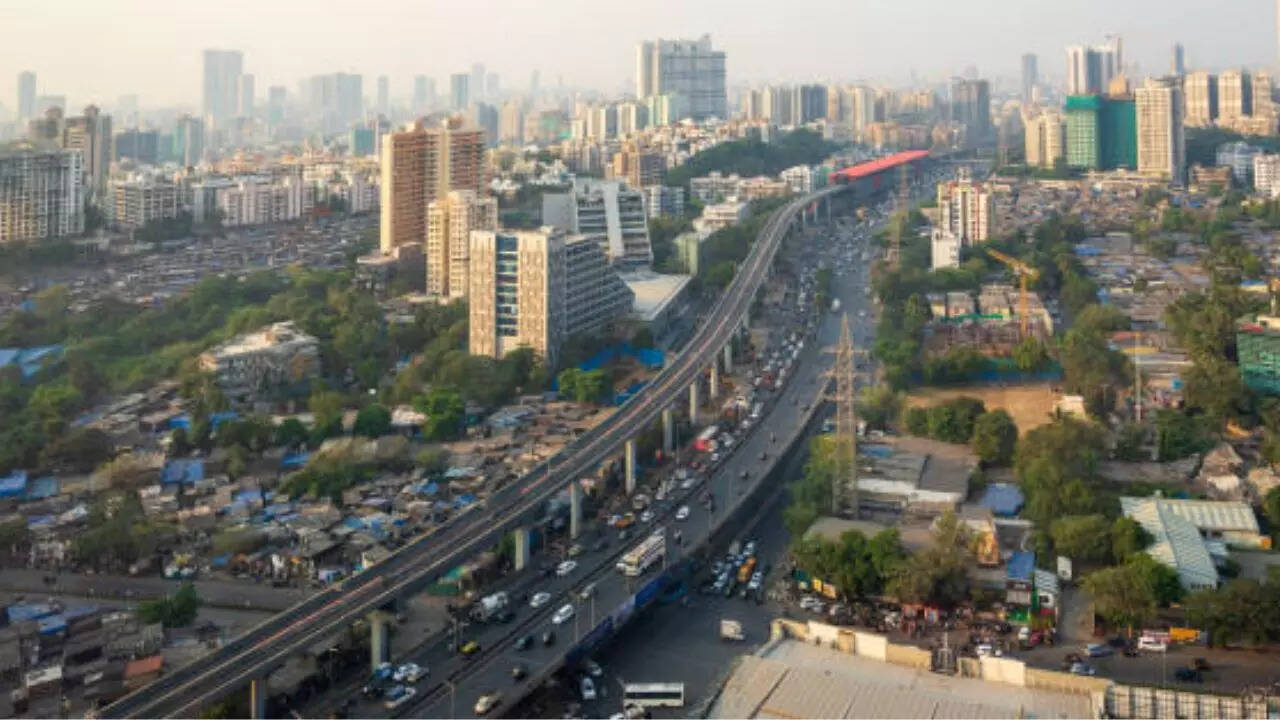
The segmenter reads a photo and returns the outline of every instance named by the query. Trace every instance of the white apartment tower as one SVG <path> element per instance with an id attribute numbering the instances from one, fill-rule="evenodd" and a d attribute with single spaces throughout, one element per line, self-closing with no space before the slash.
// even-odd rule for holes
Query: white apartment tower
<path id="1" fill-rule="evenodd" d="M 79 150 L 38 150 L 20 148 L 11 150 L 0 150 L 0 244 L 18 241 L 34 241 L 79 235 L 84 231 L 84 201 L 82 159 Z"/>
<path id="2" fill-rule="evenodd" d="M 426 289 L 428 294 L 450 299 L 463 299 L 469 295 L 470 235 L 472 231 L 481 230 L 494 231 L 498 229 L 498 204 L 496 199 L 469 191 L 450 191 L 445 197 L 429 203 L 427 214 L 426 261 Z"/>
<path id="3" fill-rule="evenodd" d="M 1197 71 L 1188 74 L 1183 78 L 1186 110 L 1185 119 L 1187 125 L 1194 127 L 1210 127 L 1218 118 L 1218 80 L 1216 76 L 1204 71 Z"/>
<path id="4" fill-rule="evenodd" d="M 1051 168 L 1060 160 L 1065 158 L 1065 125 L 1061 114 L 1054 112 L 1045 112 L 1027 120 L 1025 130 L 1025 153 L 1027 165 L 1032 167 Z"/>
<path id="5" fill-rule="evenodd" d="M 960 170 L 957 180 L 941 183 L 937 186 L 937 198 L 939 225 L 944 232 L 957 238 L 962 245 L 969 246 L 989 240 L 994 210 L 994 199 L 991 187 L 984 183 L 973 182 L 966 170 Z"/>
<path id="6" fill-rule="evenodd" d="M 1145 174 L 1162 177 L 1175 184 L 1182 184 L 1185 174 L 1185 139 L 1182 114 L 1183 110 L 1181 91 L 1176 81 L 1164 79 L 1148 79 L 1135 93 L 1138 142 L 1138 172 Z"/>

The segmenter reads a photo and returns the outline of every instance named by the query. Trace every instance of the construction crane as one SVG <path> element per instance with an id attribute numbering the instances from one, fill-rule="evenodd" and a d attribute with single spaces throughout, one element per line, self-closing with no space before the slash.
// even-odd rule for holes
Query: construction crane
<path id="1" fill-rule="evenodd" d="M 1038 270 L 1024 262 L 992 248 L 987 248 L 986 253 L 992 258 L 1006 265 L 1018 276 L 1020 285 L 1019 303 L 1020 333 L 1022 337 L 1027 337 L 1029 330 L 1029 316 L 1028 285 L 1030 281 L 1038 278 L 1040 274 Z"/>

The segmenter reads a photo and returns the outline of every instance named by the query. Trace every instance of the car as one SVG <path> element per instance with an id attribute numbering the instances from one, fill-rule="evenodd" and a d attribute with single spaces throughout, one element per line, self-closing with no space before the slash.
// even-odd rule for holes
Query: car
<path id="1" fill-rule="evenodd" d="M 481 647 L 477 641 L 473 640 L 464 644 L 459 648 L 459 652 L 463 655 L 468 656 L 474 655 L 480 651 Z"/>
<path id="2" fill-rule="evenodd" d="M 397 685 L 388 690 L 385 696 L 384 707 L 389 710 L 393 710 L 408 702 L 416 695 L 416 689 L 412 687 L 408 687 L 401 685 Z"/>
<path id="3" fill-rule="evenodd" d="M 393 676 L 394 681 L 399 683 L 406 682 L 415 682 L 428 673 L 427 669 L 420 666 L 415 663 L 410 662 L 402 665 L 397 668 Z"/>
<path id="4" fill-rule="evenodd" d="M 476 715 L 484 715 L 493 709 L 498 703 L 501 697 L 499 693 L 494 692 L 481 695 L 474 706 L 473 710 Z"/>
<path id="5" fill-rule="evenodd" d="M 682 505 L 677 511 L 675 516 L 677 521 L 684 521 L 689 517 L 690 511 L 689 507 L 686 505 Z"/>
<path id="6" fill-rule="evenodd" d="M 557 638 L 553 630 L 545 630 L 541 638 L 543 646 L 551 646 L 555 644 Z"/>
<path id="7" fill-rule="evenodd" d="M 1144 636 L 1139 639 L 1137 646 L 1139 650 L 1155 652 L 1166 652 L 1168 648 L 1166 643 L 1158 639 Z"/>
<path id="8" fill-rule="evenodd" d="M 1085 654 L 1089 657 L 1104 657 L 1112 655 L 1114 651 L 1110 645 L 1102 643 L 1091 643 L 1085 646 Z"/>
<path id="9" fill-rule="evenodd" d="M 565 560 L 557 565 L 555 571 L 556 575 L 562 577 L 569 575 L 577 567 L 577 563 L 572 560 Z"/>
<path id="10" fill-rule="evenodd" d="M 995 655 L 995 651 L 992 645 L 985 643 L 976 645 L 975 652 L 978 657 L 986 657 Z"/>
<path id="11" fill-rule="evenodd" d="M 584 668 L 591 677 L 600 678 L 603 674 L 603 669 L 598 663 L 593 660 L 588 659 L 584 664 Z"/>
<path id="12" fill-rule="evenodd" d="M 1201 672 L 1193 668 L 1184 666 L 1175 668 L 1175 679 L 1180 682 L 1202 682 L 1203 678 Z"/>
<path id="13" fill-rule="evenodd" d="M 595 685 L 591 678 L 585 676 L 581 678 L 580 684 L 581 696 L 584 701 L 594 701 L 597 697 Z"/>
<path id="14" fill-rule="evenodd" d="M 527 650 L 532 646 L 534 639 L 532 635 L 527 634 L 520 637 L 515 644 L 515 649 L 519 651 Z"/>
<path id="15" fill-rule="evenodd" d="M 641 513 L 640 517 L 640 521 L 645 524 L 652 522 L 654 518 L 653 512 L 649 510 L 646 510 Z"/>
<path id="16" fill-rule="evenodd" d="M 529 603 L 531 608 L 537 609 L 549 603 L 551 596 L 549 592 L 536 592 L 531 598 Z"/>
<path id="17" fill-rule="evenodd" d="M 552 617 L 552 623 L 557 625 L 562 624 L 573 618 L 575 614 L 575 610 L 572 604 L 565 604 L 556 611 Z"/>
<path id="18" fill-rule="evenodd" d="M 513 680 L 518 682 L 527 676 L 527 670 L 524 664 L 518 663 L 512 667 L 511 673 Z"/>
<path id="19" fill-rule="evenodd" d="M 1096 670 L 1091 666 L 1083 662 L 1077 662 L 1072 664 L 1069 670 L 1072 674 L 1084 676 L 1092 676 L 1096 674 Z"/>
<path id="20" fill-rule="evenodd" d="M 751 557 L 755 555 L 756 551 L 756 544 L 754 540 L 751 540 L 746 543 L 743 549 L 743 554 L 747 557 Z"/>

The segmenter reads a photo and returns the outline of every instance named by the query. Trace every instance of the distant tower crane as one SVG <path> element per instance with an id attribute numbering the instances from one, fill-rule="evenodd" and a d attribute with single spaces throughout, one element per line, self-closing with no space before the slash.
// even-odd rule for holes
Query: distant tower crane
<path id="1" fill-rule="evenodd" d="M 1018 276 L 1020 285 L 1019 303 L 1020 333 L 1023 338 L 1029 334 L 1029 313 L 1028 286 L 1029 282 L 1038 278 L 1040 274 L 1038 270 L 1024 262 L 995 249 L 988 248 L 986 251 L 988 255 L 1007 266 Z"/>

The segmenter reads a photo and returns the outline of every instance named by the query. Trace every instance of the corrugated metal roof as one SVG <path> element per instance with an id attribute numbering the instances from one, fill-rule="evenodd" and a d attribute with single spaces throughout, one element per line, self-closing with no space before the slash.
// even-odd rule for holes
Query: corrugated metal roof
<path id="1" fill-rule="evenodd" d="M 1181 583 L 1188 588 L 1215 587 L 1219 578 L 1216 568 L 1199 530 L 1186 518 L 1171 509 L 1167 500 L 1159 498 L 1135 498 L 1121 497 L 1122 514 L 1134 519 L 1152 536 L 1153 542 L 1145 551 L 1158 561 L 1178 572 Z"/>

